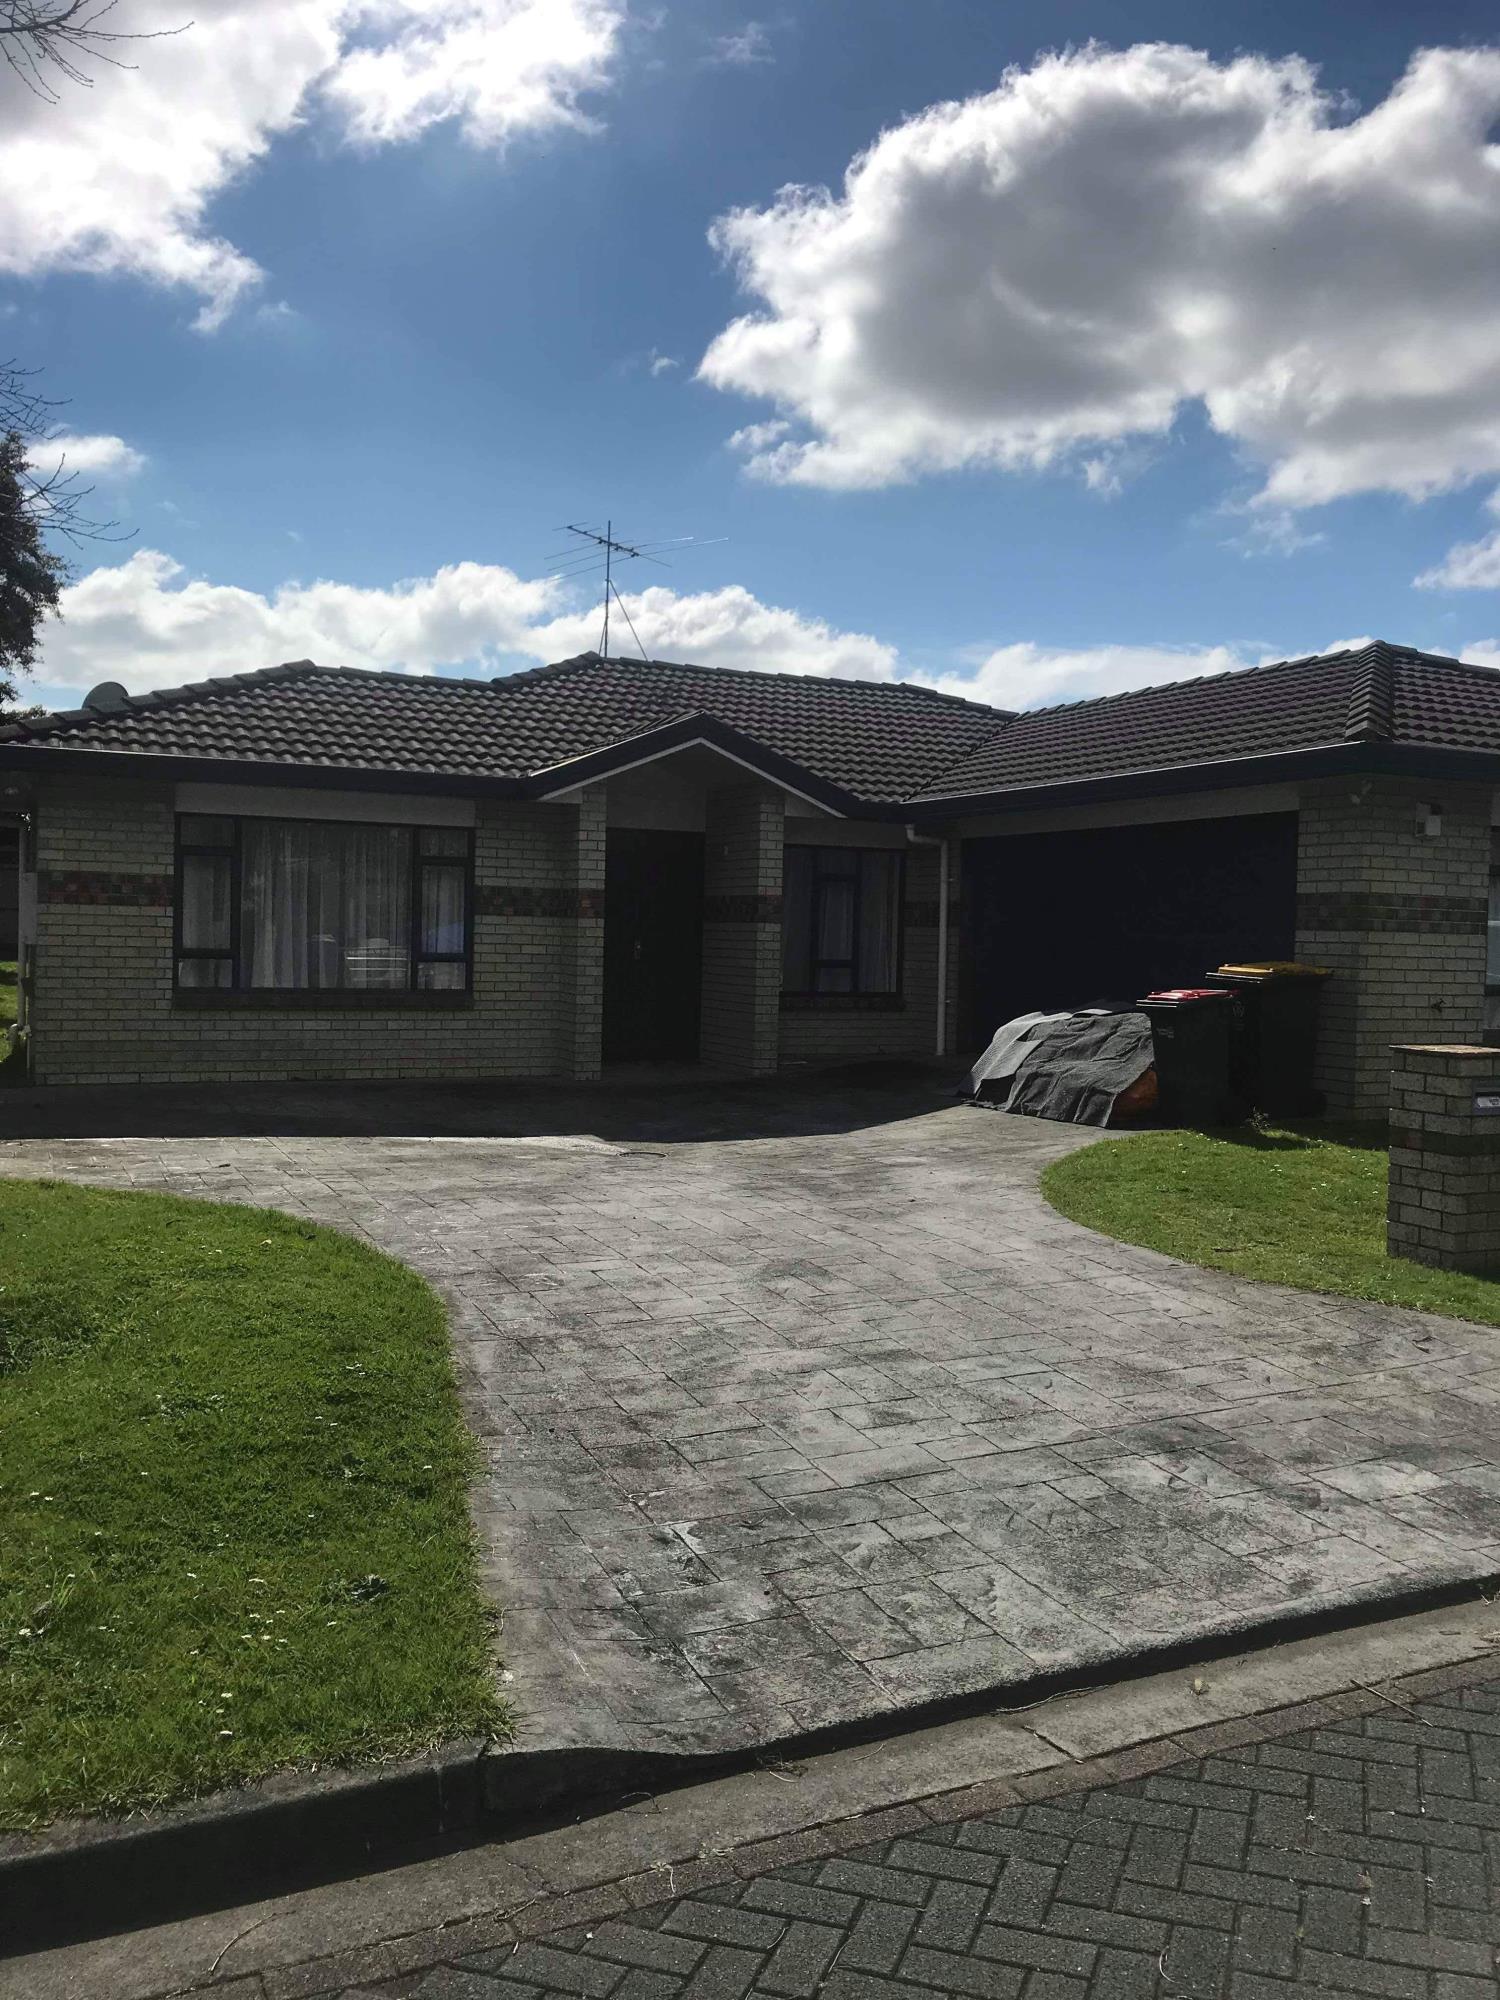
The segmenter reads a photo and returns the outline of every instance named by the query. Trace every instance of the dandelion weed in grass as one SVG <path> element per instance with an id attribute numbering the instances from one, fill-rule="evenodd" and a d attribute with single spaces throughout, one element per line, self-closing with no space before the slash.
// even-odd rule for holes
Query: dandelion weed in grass
<path id="1" fill-rule="evenodd" d="M 1105 1234 L 1205 1266 L 1282 1284 L 1500 1325 L 1500 1282 L 1433 1269 L 1386 1255 L 1387 1157 L 1384 1127 L 1319 1124 L 1289 1126 L 1260 1125 L 1210 1133 L 1161 1131 L 1107 1140 L 1052 1164 L 1043 1175 L 1043 1193 L 1063 1215 Z"/>
<path id="2" fill-rule="evenodd" d="M 31 1827 L 68 1812 L 109 1812 L 186 1797 L 287 1766 L 385 1757 L 504 1728 L 494 1689 L 490 1620 L 477 1584 L 465 1496 L 474 1447 L 458 1415 L 441 1302 L 413 1272 L 338 1233 L 265 1211 L 57 1184 L 0 1182 L 0 1600 L 0 1826 Z"/>

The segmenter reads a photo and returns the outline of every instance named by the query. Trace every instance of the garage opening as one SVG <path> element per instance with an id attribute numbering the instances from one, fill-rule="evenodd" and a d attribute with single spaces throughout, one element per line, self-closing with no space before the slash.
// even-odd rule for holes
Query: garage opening
<path id="1" fill-rule="evenodd" d="M 1295 937 L 1297 814 L 1289 812 L 1054 833 L 988 837 L 964 841 L 960 989 L 962 1047 L 982 1049 L 999 1024 L 1025 1011 L 1127 1005 L 1156 988 L 1193 983 L 1225 960 L 1293 957 Z"/>

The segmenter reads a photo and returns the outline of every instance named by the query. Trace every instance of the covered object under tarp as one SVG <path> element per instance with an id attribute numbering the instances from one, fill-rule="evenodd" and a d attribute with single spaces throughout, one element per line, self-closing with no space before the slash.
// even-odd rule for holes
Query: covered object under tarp
<path id="1" fill-rule="evenodd" d="M 1052 1028 L 1074 1017 L 1068 1012 L 1033 1012 L 1020 1015 L 1004 1023 L 996 1031 L 984 1053 L 969 1073 L 965 1094 L 977 1100 L 1002 1104 L 1008 1099 L 1018 1070 Z"/>
<path id="2" fill-rule="evenodd" d="M 1082 1012 L 1055 1015 L 1029 1014 L 1003 1024 L 970 1074 L 968 1093 L 976 1101 L 1015 1112 L 1065 1121 L 1107 1126 L 1123 1115 L 1137 1115 L 1154 1101 L 1154 1093 L 1142 1088 L 1149 1076 L 1154 1082 L 1152 1030 L 1146 1014 L 1131 1011 L 1114 1013 Z"/>

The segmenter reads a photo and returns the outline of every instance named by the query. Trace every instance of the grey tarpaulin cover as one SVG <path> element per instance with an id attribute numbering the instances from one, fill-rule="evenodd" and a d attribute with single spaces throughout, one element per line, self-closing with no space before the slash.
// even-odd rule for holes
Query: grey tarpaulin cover
<path id="1" fill-rule="evenodd" d="M 1133 1011 L 1113 1014 L 1079 1014 L 1053 1026 L 1020 1064 L 1006 1110 L 1054 1119 L 1102 1126 L 1110 1124 L 1116 1100 L 1145 1074 L 1154 1060 L 1151 1026 L 1147 1015 Z"/>
<path id="2" fill-rule="evenodd" d="M 965 1094 L 975 1098 L 1003 1103 L 1008 1096 L 1017 1070 L 1039 1042 L 1045 1039 L 1050 1028 L 1073 1018 L 1071 1014 L 1033 1012 L 1013 1018 L 998 1029 L 984 1053 L 969 1074 Z"/>

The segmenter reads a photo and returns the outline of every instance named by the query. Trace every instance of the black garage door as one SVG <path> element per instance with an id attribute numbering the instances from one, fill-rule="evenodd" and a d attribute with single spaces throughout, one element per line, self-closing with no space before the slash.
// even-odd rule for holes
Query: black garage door
<path id="1" fill-rule="evenodd" d="M 1196 983 L 1222 961 L 1291 956 L 1294 948 L 1297 816 L 1284 813 L 1053 834 L 992 837 L 964 842 L 961 977 L 964 1047 L 981 1048 L 1001 1022 L 1025 1011 L 1130 1003 L 1157 987 Z"/>

